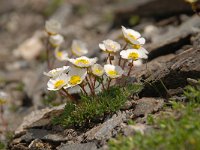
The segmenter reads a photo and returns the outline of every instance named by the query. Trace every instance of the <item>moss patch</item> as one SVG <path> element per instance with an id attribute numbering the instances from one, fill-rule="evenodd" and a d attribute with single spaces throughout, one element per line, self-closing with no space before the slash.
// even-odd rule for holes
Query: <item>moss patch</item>
<path id="1" fill-rule="evenodd" d="M 78 105 L 71 103 L 66 104 L 63 114 L 58 118 L 54 118 L 53 121 L 54 124 L 59 124 L 65 127 L 78 126 L 78 127 L 88 125 L 94 123 L 99 122 L 103 119 L 105 115 L 114 113 L 120 109 L 128 99 L 128 97 L 132 94 L 140 92 L 142 88 L 142 84 L 132 84 L 134 85 L 130 85 L 123 88 L 115 86 L 110 88 L 110 90 L 100 93 L 96 96 L 94 97 L 81 95 L 81 103 Z"/>

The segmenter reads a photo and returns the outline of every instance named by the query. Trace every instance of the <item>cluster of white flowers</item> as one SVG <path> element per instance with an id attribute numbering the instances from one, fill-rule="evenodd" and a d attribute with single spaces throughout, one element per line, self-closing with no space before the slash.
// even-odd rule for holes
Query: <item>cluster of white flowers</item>
<path id="1" fill-rule="evenodd" d="M 99 48 L 104 52 L 108 54 L 105 65 L 104 66 L 97 64 L 98 58 L 89 58 L 85 56 L 88 52 L 86 44 L 81 41 L 77 40 L 72 40 L 71 53 L 70 59 L 69 55 L 66 50 L 64 51 L 60 51 L 60 46 L 64 40 L 63 36 L 58 33 L 61 27 L 59 23 L 53 20 L 51 20 L 46 22 L 45 29 L 49 36 L 49 41 L 54 48 L 55 46 L 55 56 L 56 60 L 65 61 L 71 64 L 69 66 L 65 66 L 51 70 L 47 73 L 43 73 L 50 78 L 47 84 L 47 89 L 55 91 L 60 90 L 67 96 L 71 96 L 68 91 L 72 88 L 79 87 L 83 93 L 95 95 L 97 86 L 98 88 L 100 84 L 101 86 L 103 90 L 109 89 L 111 80 L 119 78 L 123 78 L 125 76 L 129 76 L 134 65 L 138 61 L 149 58 L 147 57 L 148 51 L 142 46 L 145 44 L 145 40 L 140 33 L 136 31 L 131 29 L 127 29 L 122 26 L 122 32 L 124 37 L 125 45 L 122 49 L 121 45 L 118 42 L 108 39 L 99 44 Z M 90 89 L 90 93 L 85 89 L 86 85 Z M 125 67 L 128 63 L 128 72 Z M 125 49 L 128 47 L 129 45 L 129 49 Z M 96 84 L 97 81 L 99 84 Z"/>

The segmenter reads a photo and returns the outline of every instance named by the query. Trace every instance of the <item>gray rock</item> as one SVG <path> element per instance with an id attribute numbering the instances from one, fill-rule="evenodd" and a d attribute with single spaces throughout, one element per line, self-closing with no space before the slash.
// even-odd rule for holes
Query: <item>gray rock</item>
<path id="1" fill-rule="evenodd" d="M 112 136 L 112 132 L 115 127 L 116 127 L 126 119 L 126 115 L 125 112 L 120 112 L 116 115 L 113 115 L 113 117 L 102 124 L 99 125 L 93 128 L 87 132 L 85 133 L 86 141 L 90 141 L 95 139 L 98 140 L 104 140 L 108 139 Z"/>
<path id="2" fill-rule="evenodd" d="M 145 79 L 149 77 L 154 72 L 161 69 L 167 65 L 165 64 L 175 57 L 175 54 L 167 54 L 169 55 L 160 56 L 147 63 L 142 65 L 142 66 L 136 68 L 132 71 L 131 76 L 132 76 L 138 79 L 142 78 Z"/>
<path id="3" fill-rule="evenodd" d="M 157 35 L 156 39 L 150 44 L 145 47 L 150 51 L 150 56 L 149 54 L 150 59 L 152 59 L 160 55 L 161 54 L 166 54 L 170 52 L 173 52 L 177 50 L 190 41 L 190 36 L 197 31 L 195 31 L 195 28 L 199 28 L 200 26 L 200 20 L 198 16 L 196 15 L 195 15 L 177 27 L 172 27 L 168 29 L 165 33 Z"/>
<path id="4" fill-rule="evenodd" d="M 90 142 L 89 143 L 79 144 L 62 144 L 61 146 L 57 147 L 57 150 L 97 150 L 97 148 L 95 144 L 96 143 Z"/>
<path id="5" fill-rule="evenodd" d="M 144 98 L 140 99 L 136 101 L 137 105 L 136 105 L 134 110 L 133 113 L 136 117 L 143 115 L 145 115 L 151 113 L 156 112 L 163 107 L 164 103 L 164 100 L 160 98 L 159 99 L 151 98 Z"/>
<path id="6" fill-rule="evenodd" d="M 183 1 L 181 0 L 171 0 L 165 1 L 163 0 L 161 3 L 160 0 L 141 0 L 137 1 L 129 1 L 126 3 L 123 2 L 119 7 L 114 10 L 116 10 L 115 13 L 114 24 L 119 25 L 121 25 L 129 18 L 134 14 L 136 14 L 141 17 L 157 17 L 159 18 L 169 16 L 177 15 L 183 13 L 192 13 L 192 11 L 189 5 Z"/>
<path id="7" fill-rule="evenodd" d="M 123 128 L 122 131 L 125 136 L 130 136 L 134 134 L 136 133 L 134 132 L 141 132 L 139 133 L 144 134 L 148 127 L 147 125 L 139 123 L 138 123 L 134 125 L 128 125 Z"/>
<path id="8" fill-rule="evenodd" d="M 22 123 L 15 132 L 15 136 L 16 135 L 24 134 L 26 132 L 27 128 L 39 127 L 49 125 L 51 122 L 52 117 L 55 117 L 62 113 L 62 112 L 64 108 L 65 104 L 64 104 L 62 105 L 61 105 L 57 107 L 50 108 L 46 108 L 41 110 L 33 111 L 32 113 L 25 117 Z"/>
<path id="9" fill-rule="evenodd" d="M 146 84 L 140 96 L 144 97 L 161 96 L 170 96 L 169 89 L 177 89 L 179 92 L 178 88 L 182 88 L 186 86 L 188 84 L 187 82 L 187 78 L 197 79 L 200 78 L 200 50 L 198 49 L 189 49 L 177 55 L 170 61 L 162 68 L 153 72 L 152 73 L 150 77 L 146 79 Z"/>
<path id="10" fill-rule="evenodd" d="M 48 143 L 44 143 L 40 140 L 38 139 L 33 140 L 29 145 L 28 148 L 32 150 L 39 150 L 37 149 L 42 150 L 52 150 L 52 148 Z"/>
<path id="11" fill-rule="evenodd" d="M 32 129 L 28 130 L 26 134 L 21 137 L 21 141 L 30 142 L 33 140 L 38 139 L 47 141 L 58 142 L 62 142 L 67 141 L 67 137 L 65 137 L 57 133 L 52 133 L 51 131 L 40 129 Z"/>

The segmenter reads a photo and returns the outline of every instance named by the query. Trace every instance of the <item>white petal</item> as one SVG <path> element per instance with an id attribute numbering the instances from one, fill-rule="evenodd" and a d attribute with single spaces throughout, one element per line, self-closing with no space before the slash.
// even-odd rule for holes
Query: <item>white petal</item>
<path id="1" fill-rule="evenodd" d="M 133 63 L 135 67 L 138 67 L 142 65 L 143 64 L 141 59 L 139 59 L 133 62 Z"/>
<path id="2" fill-rule="evenodd" d="M 55 34 L 57 35 L 51 35 L 49 40 L 50 42 L 53 46 L 57 46 L 61 45 L 64 40 L 63 36 L 59 34 Z"/>
<path id="3" fill-rule="evenodd" d="M 104 44 L 100 43 L 99 46 L 100 49 L 105 51 L 106 49 Z"/>
<path id="4" fill-rule="evenodd" d="M 79 40 L 73 40 L 72 43 L 71 49 L 73 54 L 77 55 L 75 56 L 80 56 L 84 55 L 88 53 L 88 50 L 85 43 Z"/>
<path id="5" fill-rule="evenodd" d="M 137 50 L 144 52 L 145 54 L 149 54 L 149 53 L 145 48 L 141 47 L 141 48 Z"/>
<path id="6" fill-rule="evenodd" d="M 140 44 L 140 45 L 144 45 L 145 43 L 145 39 L 143 38 L 139 38 L 138 41 Z"/>
<path id="7" fill-rule="evenodd" d="M 123 59 L 127 59 L 128 57 L 128 51 L 126 50 L 122 50 L 120 53 L 120 54 Z"/>
<path id="8" fill-rule="evenodd" d="M 122 27 L 122 32 L 125 37 L 127 36 L 127 30 L 123 25 Z"/>
<path id="9" fill-rule="evenodd" d="M 137 37 L 137 39 L 141 37 L 141 34 L 140 33 L 136 31 L 131 29 L 127 29 L 127 32 L 134 36 L 136 39 Z"/>
<path id="10" fill-rule="evenodd" d="M 127 38 L 131 43 L 132 44 L 139 45 L 140 44 L 139 41 L 132 38 L 128 36 Z"/>
<path id="11" fill-rule="evenodd" d="M 45 27 L 46 31 L 50 34 L 57 34 L 61 28 L 61 24 L 57 21 L 52 19 L 45 22 Z"/>

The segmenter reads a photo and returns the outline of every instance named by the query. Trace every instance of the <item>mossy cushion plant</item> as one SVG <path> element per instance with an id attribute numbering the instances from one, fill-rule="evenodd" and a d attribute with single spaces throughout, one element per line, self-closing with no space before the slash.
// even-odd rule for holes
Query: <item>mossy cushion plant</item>
<path id="1" fill-rule="evenodd" d="M 128 99 L 128 98 L 131 94 L 135 94 L 141 91 L 143 85 L 139 84 L 132 84 L 122 88 L 118 86 L 114 86 L 109 89 L 109 90 L 102 92 L 98 94 L 94 97 L 87 96 L 85 95 L 81 95 L 81 103 L 77 105 L 76 105 L 72 103 L 67 103 L 65 107 L 64 111 L 61 116 L 58 117 L 53 119 L 53 123 L 55 124 L 59 124 L 66 127 L 78 127 L 83 126 L 90 125 L 93 123 L 101 121 L 101 119 L 104 119 L 104 115 L 109 114 L 111 114 L 119 110 L 124 104 Z"/>
<path id="2" fill-rule="evenodd" d="M 185 103 L 172 101 L 172 109 L 169 113 L 166 109 L 166 113 L 163 113 L 160 117 L 153 119 L 153 114 L 150 118 L 148 123 L 154 127 L 151 131 L 143 135 L 141 133 L 137 133 L 133 136 L 128 137 L 122 136 L 118 136 L 117 139 L 113 139 L 109 141 L 109 149 L 112 150 L 162 150 L 200 150 L 200 112 L 199 114 L 200 107 L 200 87 L 187 86 L 185 90 L 184 94 L 189 102 Z"/>

